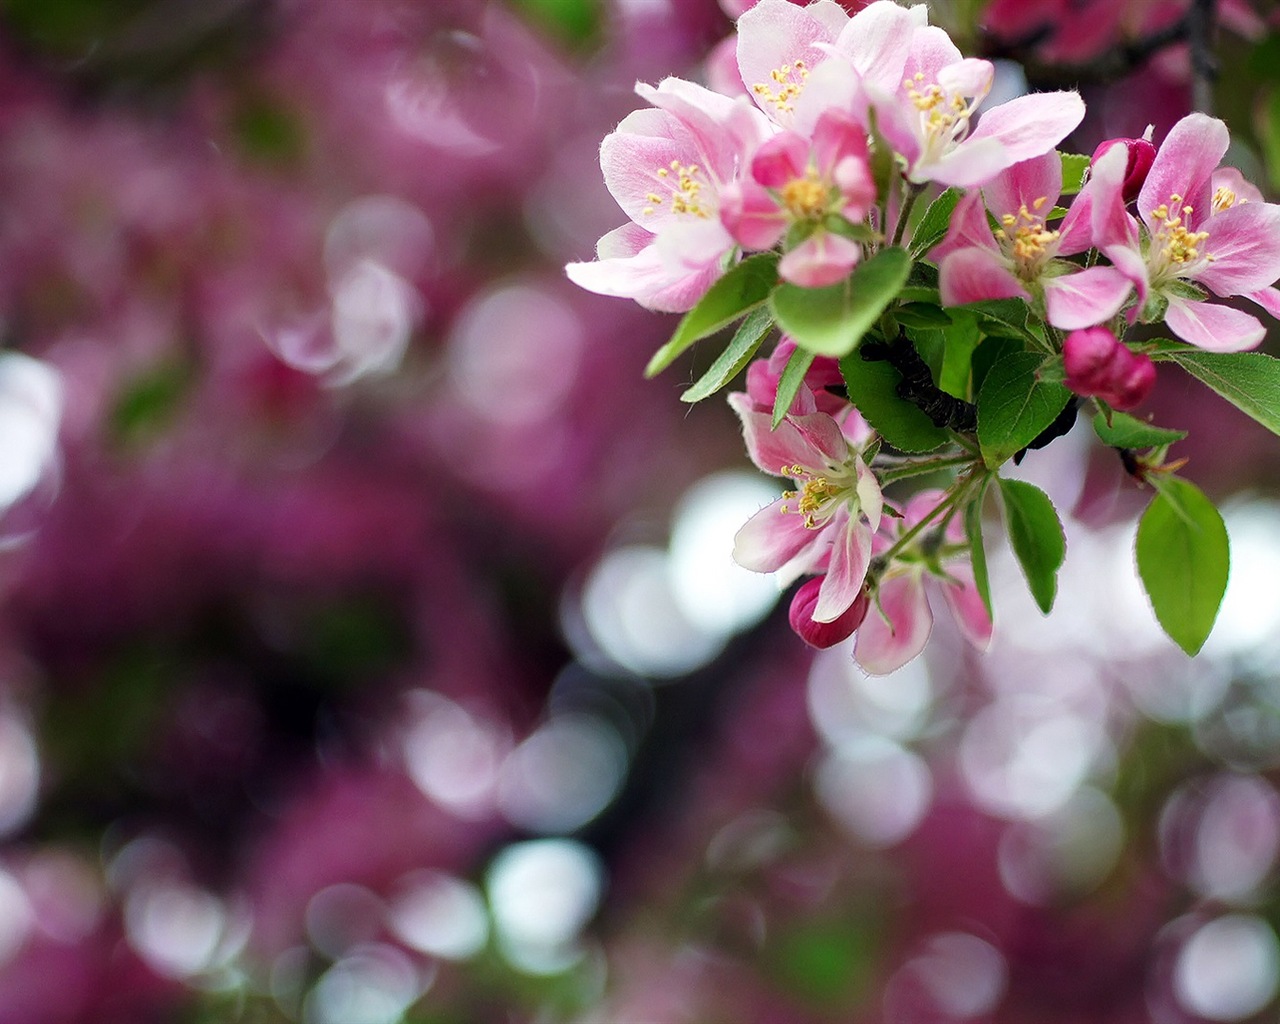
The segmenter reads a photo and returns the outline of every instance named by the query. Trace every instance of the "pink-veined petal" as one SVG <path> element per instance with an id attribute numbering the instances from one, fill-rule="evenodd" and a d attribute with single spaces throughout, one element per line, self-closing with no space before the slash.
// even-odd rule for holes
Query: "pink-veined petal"
<path id="1" fill-rule="evenodd" d="M 1152 211 L 1164 204 L 1169 204 L 1173 195 L 1181 196 L 1181 202 L 1194 206 L 1193 226 L 1209 215 L 1210 181 L 1229 144 L 1228 130 L 1221 120 L 1196 112 L 1185 116 L 1172 128 L 1159 148 L 1152 166 L 1138 196 L 1137 205 L 1138 213 L 1150 228 Z"/>
<path id="2" fill-rule="evenodd" d="M 771 475 L 791 476 L 786 467 L 798 465 L 807 471 L 820 475 L 828 462 L 841 463 L 848 457 L 848 445 L 838 425 L 831 417 L 819 412 L 801 416 L 787 415 L 775 429 L 771 429 L 771 414 L 762 410 L 743 392 L 729 394 L 729 403 L 740 419 L 749 456 L 758 468 Z"/>
<path id="3" fill-rule="evenodd" d="M 810 546 L 819 542 L 822 531 L 810 529 L 805 526 L 803 517 L 795 512 L 795 498 L 781 497 L 749 518 L 735 535 L 732 556 L 737 564 L 751 571 L 764 573 L 779 571 L 807 552 Z"/>
<path id="4" fill-rule="evenodd" d="M 966 59 L 945 31 L 939 27 L 926 25 L 914 28 L 911 36 L 909 53 L 903 68 L 902 79 L 913 79 L 916 74 L 922 74 L 921 84 L 926 86 L 938 82 L 939 76 L 948 66 L 960 64 Z M 900 87 L 901 81 L 887 83 L 894 90 Z"/>
<path id="5" fill-rule="evenodd" d="M 988 206 L 997 219 L 1007 214 L 1017 215 L 1022 207 L 1046 215 L 1061 193 L 1061 160 L 1056 151 L 1051 151 L 1040 156 L 1018 162 L 999 174 L 982 187 Z M 1041 207 L 1035 206 L 1039 200 Z"/>
<path id="6" fill-rule="evenodd" d="M 1204 226 L 1211 233 L 1202 246 L 1213 259 L 1191 275 L 1220 297 L 1250 292 L 1269 286 L 1280 277 L 1280 206 L 1268 203 L 1250 203 L 1234 205 L 1212 216 Z"/>
<path id="7" fill-rule="evenodd" d="M 871 556 L 871 530 L 858 518 L 849 516 L 847 510 L 841 509 L 827 528 L 832 534 L 832 548 L 826 576 L 823 581 L 812 616 L 815 622 L 832 622 L 852 606 L 862 590 Z"/>
<path id="8" fill-rule="evenodd" d="M 704 158 L 691 132 L 676 118 L 667 112 L 655 109 L 640 109 L 629 114 L 601 143 L 600 161 L 606 187 L 628 217 L 654 231 L 677 219 L 671 205 L 672 181 L 658 174 L 659 169 L 669 170 L 673 160 L 685 166 L 697 164 Z M 654 202 L 650 196 L 657 196 L 660 201 Z"/>
<path id="9" fill-rule="evenodd" d="M 994 139 L 1003 143 L 1007 156 L 1007 166 L 1042 155 L 1053 149 L 1083 121 L 1085 105 L 1077 92 L 1061 91 L 1024 95 L 984 111 L 976 128 L 965 144 L 970 145 L 986 139 Z"/>
<path id="10" fill-rule="evenodd" d="M 1007 267 L 1002 256 L 984 249 L 968 248 L 952 252 L 942 260 L 939 269 L 940 296 L 944 305 L 959 305 L 982 300 L 1019 297 L 1030 299 L 1029 294 L 1018 279 Z"/>
<path id="11" fill-rule="evenodd" d="M 1132 282 L 1115 267 L 1096 266 L 1081 271 L 1043 279 L 1047 318 L 1055 327 L 1071 330 L 1093 326 L 1107 320 L 1119 311 L 1132 292 Z"/>
<path id="12" fill-rule="evenodd" d="M 597 294 L 629 298 L 650 309 L 663 312 L 683 312 L 693 307 L 722 273 L 718 261 L 701 268 L 673 269 L 662 257 L 653 243 L 655 236 L 637 225 L 628 223 L 602 237 L 597 247 L 598 259 L 592 262 L 569 263 L 565 273 L 575 284 Z"/>
<path id="13" fill-rule="evenodd" d="M 952 213 L 947 235 L 930 252 L 930 259 L 937 265 L 946 255 L 958 250 L 973 248 L 987 250 L 999 256 L 1001 250 L 994 237 L 982 198 L 981 193 L 975 190 L 962 196 Z"/>
<path id="14" fill-rule="evenodd" d="M 1252 315 L 1227 306 L 1169 296 L 1169 303 L 1165 316 L 1165 321 L 1174 334 L 1186 341 L 1208 351 L 1229 352 L 1248 350 L 1260 344 L 1266 332 L 1260 321 Z"/>
<path id="15" fill-rule="evenodd" d="M 824 0 L 829 5 L 821 15 L 783 0 L 762 0 L 740 17 L 737 23 L 738 46 L 737 55 L 741 78 L 755 101 L 768 117 L 785 126 L 791 125 L 792 113 L 785 108 L 794 104 L 772 102 L 769 96 L 778 97 L 786 83 L 775 80 L 773 72 L 790 69 L 785 81 L 799 85 L 804 92 L 803 75 L 796 73 L 797 60 L 811 71 L 828 58 L 815 44 L 833 42 L 837 36 L 832 26 L 838 17 L 830 8 L 839 12 L 839 18 L 848 18 L 837 4 Z"/>
<path id="16" fill-rule="evenodd" d="M 1250 182 L 1246 180 L 1238 169 L 1233 167 L 1218 167 L 1211 176 L 1211 188 L 1215 196 L 1221 188 L 1231 193 L 1235 202 L 1258 203 L 1264 202 L 1265 198 L 1259 189 Z"/>
<path id="17" fill-rule="evenodd" d="M 881 89 L 895 91 L 900 85 L 915 31 L 923 26 L 917 13 L 890 0 L 877 0 L 853 16 L 836 39 L 835 49 L 848 57 L 853 68 L 862 79 Z"/>
<path id="18" fill-rule="evenodd" d="M 750 180 L 740 180 L 727 185 L 722 191 L 720 198 L 720 219 L 725 228 L 738 243 L 748 250 L 767 250 L 777 244 L 785 234 L 789 223 L 789 218 L 767 190 Z"/>
<path id="19" fill-rule="evenodd" d="M 860 244 L 835 233 L 820 230 L 786 253 L 778 265 L 778 273 L 782 279 L 800 287 L 815 288 L 833 285 L 845 279 L 859 260 L 862 252 Z"/>
<path id="20" fill-rule="evenodd" d="M 1280 289 L 1269 287 L 1248 293 L 1245 297 L 1256 303 L 1269 313 L 1272 317 L 1280 319 Z"/>
<path id="21" fill-rule="evenodd" d="M 933 624 L 933 617 L 919 570 L 883 579 L 866 619 L 858 631 L 854 649 L 854 659 L 868 673 L 878 675 L 890 673 L 901 667 L 918 655 L 927 643 Z"/>
<path id="22" fill-rule="evenodd" d="M 985 650 L 990 643 L 993 627 L 991 618 L 977 589 L 971 564 L 966 562 L 947 566 L 947 572 L 951 579 L 939 581 L 945 599 L 958 626 L 969 643 L 981 650 Z"/>

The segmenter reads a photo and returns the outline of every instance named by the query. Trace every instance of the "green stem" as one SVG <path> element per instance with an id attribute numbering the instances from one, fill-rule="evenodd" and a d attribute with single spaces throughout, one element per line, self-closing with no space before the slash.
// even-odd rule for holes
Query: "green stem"
<path id="1" fill-rule="evenodd" d="M 967 454 L 961 455 L 938 457 L 922 460 L 883 470 L 877 474 L 882 484 L 925 474 L 953 466 L 970 464 L 973 460 L 972 455 Z"/>
<path id="2" fill-rule="evenodd" d="M 911 183 L 904 178 L 905 194 L 902 207 L 899 214 L 891 245 L 898 246 L 904 235 L 911 211 L 917 199 L 923 190 L 924 186 Z"/>

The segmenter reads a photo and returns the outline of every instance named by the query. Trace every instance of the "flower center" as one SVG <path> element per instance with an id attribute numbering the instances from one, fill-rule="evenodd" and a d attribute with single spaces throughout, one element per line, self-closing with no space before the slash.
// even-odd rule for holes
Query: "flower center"
<path id="1" fill-rule="evenodd" d="M 926 149 L 939 142 L 944 144 L 953 142 L 967 133 L 969 121 L 978 103 L 977 98 L 970 104 L 962 95 L 949 93 L 938 84 L 924 85 L 925 75 L 917 71 L 911 78 L 904 79 L 902 84 L 908 98 L 921 113 L 921 122 L 926 138 Z"/>
<path id="2" fill-rule="evenodd" d="M 1016 265 L 1019 276 L 1026 280 L 1032 280 L 1037 277 L 1044 263 L 1056 250 L 1060 232 L 1056 230 L 1048 230 L 1043 217 L 1039 213 L 1047 203 L 1047 197 L 1040 197 L 1033 201 L 1031 210 L 1023 203 L 1016 214 L 1006 214 L 1001 217 L 1002 227 L 996 230 L 995 234 L 1008 256 Z"/>
<path id="3" fill-rule="evenodd" d="M 656 168 L 655 173 L 660 183 L 668 188 L 669 192 L 666 198 L 655 191 L 646 195 L 647 204 L 642 211 L 645 216 L 653 215 L 669 198 L 671 211 L 675 214 L 688 214 L 705 220 L 712 215 L 700 196 L 706 181 L 705 175 L 697 164 L 684 165 L 677 160 L 672 160 L 669 166 Z"/>
<path id="4" fill-rule="evenodd" d="M 781 474 L 796 480 L 800 485 L 800 491 L 786 491 L 782 497 L 796 501 L 795 507 L 785 503 L 781 508 L 782 513 L 793 513 L 802 515 L 806 529 L 819 529 L 832 517 L 841 502 L 857 495 L 854 487 L 856 480 L 845 479 L 840 470 L 832 471 L 830 475 L 813 475 L 800 465 L 782 466 Z"/>
<path id="5" fill-rule="evenodd" d="M 784 64 L 770 72 L 770 82 L 755 83 L 752 87 L 752 91 L 759 99 L 761 103 L 771 105 L 780 113 L 790 113 L 794 108 L 794 103 L 803 91 L 805 81 L 809 75 L 809 69 L 803 60 L 796 60 L 789 64 Z"/>
<path id="6" fill-rule="evenodd" d="M 1212 212 L 1219 213 L 1230 208 L 1238 202 L 1242 205 L 1249 201 L 1244 198 L 1239 198 L 1228 186 L 1220 186 L 1215 190 L 1212 200 Z"/>
<path id="7" fill-rule="evenodd" d="M 793 218 L 801 220 L 820 220 L 827 210 L 829 197 L 828 190 L 817 178 L 811 170 L 805 177 L 792 179 L 781 189 L 780 196 L 782 203 Z"/>
<path id="8" fill-rule="evenodd" d="M 1202 259 L 1213 260 L 1208 254 L 1201 254 L 1199 247 L 1210 236 L 1207 231 L 1191 232 L 1184 223 L 1184 217 L 1189 217 L 1194 211 L 1190 205 L 1184 205 L 1181 195 L 1172 194 L 1168 204 L 1162 204 L 1151 212 L 1152 221 L 1157 225 L 1153 235 L 1153 249 L 1159 245 L 1159 257 L 1164 268 L 1175 267 L 1185 269 L 1187 264 L 1194 263 Z"/>

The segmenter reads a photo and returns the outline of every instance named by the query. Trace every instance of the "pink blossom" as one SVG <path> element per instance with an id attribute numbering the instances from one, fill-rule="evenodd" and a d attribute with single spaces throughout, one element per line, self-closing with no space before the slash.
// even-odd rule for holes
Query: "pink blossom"
<path id="1" fill-rule="evenodd" d="M 1115 409 L 1126 411 L 1136 407 L 1149 395 L 1156 381 L 1156 370 L 1149 356 L 1133 352 L 1104 327 L 1093 327 L 1072 332 L 1064 339 L 1064 364 L 1067 387 L 1078 395 L 1100 397 Z"/>
<path id="2" fill-rule="evenodd" d="M 771 429 L 771 413 L 742 392 L 729 395 L 729 403 L 741 420 L 748 452 L 754 464 L 764 472 L 794 479 L 799 486 L 754 515 L 736 534 L 733 558 L 742 566 L 755 572 L 776 572 L 784 584 L 804 574 L 825 571 L 811 617 L 817 623 L 832 623 L 851 608 L 862 590 L 871 554 L 872 535 L 879 525 L 883 502 L 878 481 L 833 418 L 817 410 L 810 393 L 803 388 L 798 399 L 776 429 Z"/>
<path id="3" fill-rule="evenodd" d="M 1121 138 L 1106 140 L 1096 147 L 1091 162 L 1095 163 L 1107 152 L 1116 147 L 1121 147 L 1125 150 L 1127 162 L 1122 188 L 1122 194 L 1125 202 L 1129 203 L 1136 199 L 1154 162 L 1156 150 L 1151 140 L 1152 126 L 1149 125 L 1143 137 L 1134 139 L 1130 138 Z"/>
<path id="4" fill-rule="evenodd" d="M 1092 193 L 1106 183 L 1090 182 L 1056 229 L 1048 226 L 1047 219 L 1061 193 L 1061 162 L 1056 152 L 1050 152 L 1005 169 L 979 191 L 968 192 L 957 205 L 948 235 L 931 253 L 939 266 L 941 298 L 945 304 L 955 305 L 987 299 L 1018 297 L 1042 301 L 1051 324 L 1067 330 L 1095 325 L 1117 314 L 1132 291 L 1128 278 L 1113 267 L 1094 267 L 1082 270 L 1056 257 L 1082 252 L 1090 247 Z M 993 234 L 988 219 L 988 208 L 1001 225 Z"/>
<path id="5" fill-rule="evenodd" d="M 635 89 L 654 106 L 628 115 L 602 142 L 600 160 L 607 187 L 631 221 L 599 239 L 596 262 L 570 263 L 565 270 L 572 281 L 592 292 L 632 298 L 648 308 L 664 311 L 689 310 L 722 272 L 723 263 L 736 242 L 719 220 L 721 191 L 737 176 L 746 156 L 769 134 L 768 122 L 743 97 L 735 100 L 686 81 L 668 77 L 656 88 L 640 83 Z"/>
<path id="6" fill-rule="evenodd" d="M 940 545 L 933 549 L 926 534 L 899 553 L 880 580 L 873 596 L 872 609 L 858 630 L 853 658 L 870 674 L 886 674 L 896 670 L 922 652 L 933 627 L 933 615 L 927 590 L 940 590 L 963 635 L 974 647 L 985 649 L 991 637 L 992 623 L 975 583 L 963 527 L 954 517 L 947 524 Z M 932 516 L 944 494 L 940 491 L 920 492 L 909 501 L 899 522 L 899 535 Z"/>
<path id="7" fill-rule="evenodd" d="M 1136 220 L 1124 210 L 1122 198 L 1115 193 L 1095 213 L 1095 241 L 1108 258 L 1134 282 L 1142 305 L 1129 315 L 1151 321 L 1162 316 L 1173 333 L 1187 342 L 1210 351 L 1239 351 L 1257 346 L 1266 332 L 1255 316 L 1193 297 L 1200 288 L 1219 296 L 1247 295 L 1267 307 L 1270 287 L 1280 274 L 1280 207 L 1256 200 L 1254 190 L 1242 195 L 1232 185 L 1240 179 L 1217 167 L 1228 146 L 1228 130 L 1222 121 L 1194 112 L 1178 122 L 1166 137 L 1137 198 L 1137 208 L 1149 241 L 1143 242 Z M 1119 177 L 1115 163 L 1103 159 L 1093 173 Z"/>
<path id="8" fill-rule="evenodd" d="M 809 646 L 819 649 L 826 649 L 848 638 L 859 627 L 866 617 L 869 609 L 869 601 L 865 589 L 860 592 L 848 609 L 834 620 L 829 622 L 818 622 L 813 616 L 825 577 L 812 577 L 801 584 L 792 601 L 789 611 L 789 621 L 793 630 Z"/>
<path id="9" fill-rule="evenodd" d="M 861 448 L 872 438 L 874 431 L 853 404 L 841 394 L 834 393 L 831 388 L 843 389 L 845 382 L 836 358 L 816 355 L 806 372 L 800 393 L 793 401 L 790 411 L 801 415 L 810 404 L 835 419 L 848 440 L 854 447 Z M 792 338 L 783 335 L 768 359 L 757 359 L 748 368 L 746 376 L 747 395 L 759 410 L 772 414 L 779 382 L 784 369 L 797 347 Z"/>
<path id="10" fill-rule="evenodd" d="M 876 201 L 876 189 L 867 160 L 867 130 L 847 116 L 830 110 L 820 117 L 811 140 L 791 131 L 783 131 L 764 142 L 751 160 L 751 174 L 727 185 L 721 195 L 721 220 L 736 240 L 746 248 L 770 249 L 794 231 L 805 234 L 803 240 L 790 248 L 779 264 L 780 277 L 803 287 L 818 287 L 833 284 L 845 278 L 862 255 L 860 244 L 828 228 L 832 217 L 855 223 L 861 222 Z"/>

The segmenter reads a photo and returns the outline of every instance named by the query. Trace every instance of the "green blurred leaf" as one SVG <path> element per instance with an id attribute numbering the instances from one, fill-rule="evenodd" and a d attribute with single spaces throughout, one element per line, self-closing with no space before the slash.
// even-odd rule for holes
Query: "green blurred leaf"
<path id="1" fill-rule="evenodd" d="M 813 353 L 797 347 L 792 353 L 779 379 L 772 418 L 772 426 L 776 428 L 780 424 L 796 395 L 803 381 L 804 377 L 815 357 Z"/>
<path id="2" fill-rule="evenodd" d="M 599 27 L 601 14 L 599 0 L 511 0 L 517 10 L 522 12 L 529 21 L 542 26 L 558 36 L 573 44 L 580 44 L 590 39 Z"/>
<path id="3" fill-rule="evenodd" d="M 763 253 L 743 259 L 716 281 L 702 298 L 682 319 L 669 341 L 661 347 L 646 366 L 645 377 L 651 377 L 662 371 L 695 342 L 718 331 L 765 302 L 777 280 L 777 263 L 779 256 L 775 253 Z"/>
<path id="4" fill-rule="evenodd" d="M 158 430 L 170 422 L 178 410 L 192 382 L 190 370 L 184 363 L 166 362 L 153 368 L 127 382 L 116 398 L 110 417 L 111 428 L 115 436 L 127 441 L 133 441 Z"/>
<path id="5" fill-rule="evenodd" d="M 1112 411 L 1110 425 L 1102 412 L 1093 417 L 1093 427 L 1099 438 L 1106 444 L 1113 447 L 1134 449 L 1155 447 L 1171 444 L 1186 437 L 1188 432 L 1155 426 L 1123 413 Z"/>
<path id="6" fill-rule="evenodd" d="M 889 444 L 903 452 L 920 453 L 934 450 L 946 442 L 949 436 L 946 430 L 937 426 L 916 406 L 898 396 L 896 389 L 903 377 L 891 364 L 884 360 L 865 360 L 856 352 L 841 359 L 840 367 L 848 389 L 850 400 L 866 419 Z"/>
<path id="7" fill-rule="evenodd" d="M 953 323 L 945 333 L 945 346 L 942 367 L 938 382 L 940 388 L 953 396 L 967 400 L 971 394 L 972 365 L 975 351 L 982 339 L 975 317 L 957 312 Z"/>
<path id="8" fill-rule="evenodd" d="M 1280 435 L 1280 360 L 1266 354 L 1257 352 L 1231 353 L 1212 353 L 1200 351 L 1170 353 L 1169 358 L 1272 432 Z"/>
<path id="9" fill-rule="evenodd" d="M 770 311 L 764 307 L 759 307 L 750 313 L 742 322 L 729 344 L 698 381 L 681 394 L 680 400 L 689 403 L 700 401 L 715 393 L 728 384 L 751 360 L 774 325 Z"/>
<path id="10" fill-rule="evenodd" d="M 1037 487 L 1022 481 L 999 479 L 998 483 L 1004 506 L 1006 527 L 1013 550 L 1019 562 L 1032 594 L 1041 610 L 1047 614 L 1052 608 L 1056 594 L 1057 572 L 1065 558 L 1065 536 L 1057 513 L 1047 495 Z"/>
<path id="11" fill-rule="evenodd" d="M 1226 525 L 1210 500 L 1190 482 L 1174 476 L 1159 480 L 1159 490 L 1140 520 L 1136 541 L 1136 559 L 1139 573 L 1155 614 L 1165 632 L 1187 655 L 1197 654 L 1212 630 L 1228 581 L 1230 557 Z"/>
<path id="12" fill-rule="evenodd" d="M 923 216 L 912 232 L 910 251 L 912 256 L 919 258 L 944 238 L 949 228 L 952 215 L 957 204 L 964 193 L 962 189 L 949 187 L 930 203 Z"/>
<path id="13" fill-rule="evenodd" d="M 978 494 L 965 509 L 964 518 L 966 533 L 970 545 L 971 561 L 974 575 L 975 585 L 987 611 L 988 617 L 993 618 L 988 569 L 983 538 L 982 509 L 990 478 L 985 478 Z"/>
<path id="14" fill-rule="evenodd" d="M 1066 405 L 1071 395 L 1064 386 L 1038 381 L 1036 373 L 1044 359 L 1033 353 L 1021 352 L 1012 354 L 996 363 L 986 376 L 977 398 L 978 421 L 978 437 L 984 460 L 988 468 L 995 469 L 1032 441 L 1051 424 Z"/>
<path id="15" fill-rule="evenodd" d="M 892 316 L 903 326 L 921 328 L 945 328 L 951 326 L 951 317 L 940 306 L 926 303 L 913 302 L 893 307 Z"/>
<path id="16" fill-rule="evenodd" d="M 1091 162 L 1091 157 L 1086 155 L 1060 152 L 1062 168 L 1062 196 L 1069 196 L 1077 194 L 1083 185 L 1084 176 Z"/>
<path id="17" fill-rule="evenodd" d="M 771 297 L 770 302 L 779 325 L 800 346 L 816 354 L 840 357 L 855 350 L 864 335 L 876 322 L 905 284 L 911 267 L 911 260 L 901 248 L 886 248 L 860 264 L 849 278 L 839 284 L 823 288 L 803 288 L 787 283 L 780 284 Z"/>

